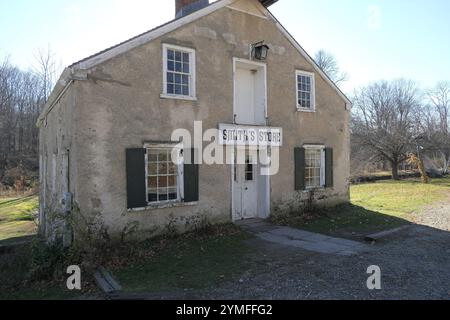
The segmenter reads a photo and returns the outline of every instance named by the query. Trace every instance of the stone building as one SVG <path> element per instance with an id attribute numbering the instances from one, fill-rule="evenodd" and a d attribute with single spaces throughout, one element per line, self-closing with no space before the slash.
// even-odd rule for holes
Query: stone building
<path id="1" fill-rule="evenodd" d="M 56 213 L 99 217 L 111 234 L 119 235 L 132 224 L 143 237 L 163 233 L 169 225 L 181 231 L 192 229 L 201 222 L 219 223 L 251 218 L 267 218 L 271 215 L 299 209 L 314 189 L 314 200 L 326 206 L 349 201 L 349 124 L 351 103 L 267 8 L 277 1 L 255 0 L 220 0 L 210 4 L 206 1 L 176 0 L 176 19 L 74 64 L 64 70 L 39 119 L 41 180 L 40 209 L 41 233 L 55 237 L 57 228 L 50 218 Z M 211 146 L 216 147 L 215 156 L 223 151 L 225 161 L 209 162 L 206 155 Z M 180 135 L 177 139 L 177 132 L 191 133 L 191 138 Z M 217 133 L 208 138 L 206 132 L 211 129 Z"/>

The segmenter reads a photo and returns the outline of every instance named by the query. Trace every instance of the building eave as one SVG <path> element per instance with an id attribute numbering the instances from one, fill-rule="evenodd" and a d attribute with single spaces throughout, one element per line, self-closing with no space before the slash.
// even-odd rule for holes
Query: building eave
<path id="1" fill-rule="evenodd" d="M 90 69 L 121 54 L 125 53 L 135 48 L 150 42 L 189 23 L 193 22 L 218 10 L 231 4 L 238 0 L 219 0 L 202 9 L 180 18 L 168 22 L 160 26 L 128 40 L 74 63 L 69 67 L 65 69 L 47 102 L 38 120 L 38 126 L 40 126 L 45 118 L 67 88 L 73 81 L 73 74 L 82 71 Z M 270 17 L 281 31 L 299 52 L 313 65 L 315 69 L 339 94 L 346 102 L 347 109 L 351 108 L 352 103 L 346 96 L 328 76 L 321 69 L 292 36 L 270 12 L 267 8 L 279 0 L 258 0 L 263 6 L 267 16 Z"/>

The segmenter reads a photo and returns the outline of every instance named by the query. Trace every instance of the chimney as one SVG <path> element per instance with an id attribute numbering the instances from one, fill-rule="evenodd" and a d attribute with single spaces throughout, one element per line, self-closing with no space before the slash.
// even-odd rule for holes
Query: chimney
<path id="1" fill-rule="evenodd" d="M 180 18 L 187 15 L 199 10 L 209 5 L 209 0 L 175 0 L 176 10 L 176 18 Z"/>

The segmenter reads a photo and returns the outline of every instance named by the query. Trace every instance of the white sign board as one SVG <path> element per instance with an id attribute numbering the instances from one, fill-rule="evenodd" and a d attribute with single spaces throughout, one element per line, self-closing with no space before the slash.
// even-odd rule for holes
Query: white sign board
<path id="1" fill-rule="evenodd" d="M 228 124 L 219 124 L 219 141 L 220 145 L 250 146 L 281 147 L 283 143 L 283 132 L 282 128 L 252 126 L 244 126 Z"/>

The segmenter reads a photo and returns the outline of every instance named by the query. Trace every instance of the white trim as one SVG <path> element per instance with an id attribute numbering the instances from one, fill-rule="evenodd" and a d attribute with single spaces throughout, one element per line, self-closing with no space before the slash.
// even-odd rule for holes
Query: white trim
<path id="1" fill-rule="evenodd" d="M 234 200 L 235 186 L 235 182 L 236 160 L 237 162 L 236 155 L 237 149 L 242 149 L 246 150 L 250 147 L 237 146 L 233 147 L 227 145 L 227 148 L 231 148 L 230 151 L 230 155 L 233 160 L 231 166 L 231 198 L 231 221 L 234 222 L 239 221 L 239 219 L 235 219 L 235 209 L 236 209 Z M 264 177 L 267 179 L 267 184 L 265 192 L 265 205 L 267 210 L 268 216 L 266 217 L 261 217 L 261 214 L 258 210 L 257 218 L 263 218 L 263 219 L 271 217 L 271 182 L 272 180 L 270 175 L 266 176 L 262 176 L 260 173 L 262 167 L 260 163 L 258 163 L 257 168 L 256 176 L 257 178 Z M 258 154 L 258 159 L 259 157 L 260 147 L 252 148 L 251 146 L 250 149 L 255 150 Z"/>
<path id="2" fill-rule="evenodd" d="M 314 73 L 301 70 L 296 70 L 295 75 L 295 79 L 296 87 L 295 85 L 296 95 L 296 103 L 297 111 L 304 112 L 309 112 L 313 113 L 316 112 L 316 88 L 315 75 Z M 305 108 L 299 105 L 298 101 L 299 99 L 299 94 L 298 96 L 299 91 L 298 86 L 298 76 L 307 76 L 311 77 L 311 108 Z"/>
<path id="3" fill-rule="evenodd" d="M 197 101 L 198 99 L 197 97 L 193 97 L 185 96 L 176 95 L 160 94 L 160 98 L 163 99 L 183 100 L 188 101 Z"/>
<path id="4" fill-rule="evenodd" d="M 181 160 L 179 164 L 177 164 L 177 187 L 176 185 L 177 193 L 177 199 L 161 201 L 153 202 L 148 201 L 149 190 L 148 181 L 149 176 L 148 169 L 148 149 L 155 149 L 159 150 L 164 149 L 177 149 L 181 158 L 181 152 L 183 149 L 179 144 L 175 143 L 144 143 L 144 149 L 146 150 L 145 157 L 145 168 L 146 190 L 146 198 L 147 206 L 144 208 L 137 208 L 143 210 L 150 208 L 159 208 L 170 207 L 176 204 L 185 203 L 183 202 L 184 196 L 184 188 L 183 184 L 184 178 L 184 172 L 182 168 L 184 164 L 184 158 L 179 159 Z M 157 180 L 159 177 L 157 174 Z"/>
<path id="5" fill-rule="evenodd" d="M 230 5 L 226 7 L 228 8 L 242 13 L 243 13 L 256 17 L 263 19 L 268 20 L 268 17 L 263 15 L 256 14 L 239 8 L 234 7 Z"/>
<path id="6" fill-rule="evenodd" d="M 321 157 L 320 178 L 320 187 L 306 187 L 306 190 L 310 190 L 317 189 L 325 188 L 326 182 L 326 167 L 325 151 L 326 147 L 323 145 L 318 145 L 306 144 L 308 145 L 303 145 L 304 150 L 320 150 L 321 152 Z"/>
<path id="7" fill-rule="evenodd" d="M 152 205 L 150 205 L 146 207 L 141 208 L 127 209 L 127 212 L 139 212 L 151 210 L 162 209 L 172 208 L 183 207 L 194 206 L 198 205 L 198 202 L 188 202 L 190 203 L 182 202 L 173 202 L 171 203 L 167 203 L 163 204 L 163 203 Z"/>
<path id="8" fill-rule="evenodd" d="M 259 62 L 251 60 L 234 57 L 233 58 L 233 123 L 235 122 L 236 108 L 236 85 L 237 87 L 236 79 L 236 75 L 237 65 L 238 63 L 242 64 L 253 65 L 263 69 L 264 77 L 264 105 L 266 122 L 267 122 L 268 114 L 268 98 L 267 68 L 267 64 L 262 62 Z"/>
<path id="9" fill-rule="evenodd" d="M 162 46 L 162 50 L 163 58 L 162 56 L 163 66 L 163 92 L 160 97 L 168 99 L 189 100 L 197 100 L 196 95 L 196 50 L 192 48 L 185 47 L 169 44 L 164 42 Z M 190 70 L 189 77 L 189 95 L 185 95 L 181 94 L 180 95 L 172 94 L 167 93 L 167 66 L 168 62 L 167 57 L 167 50 L 172 50 L 184 52 L 189 54 L 189 66 Z"/>
<path id="10" fill-rule="evenodd" d="M 287 39 L 314 68 L 317 73 L 331 86 L 346 103 L 346 109 L 349 110 L 352 108 L 352 102 L 348 98 L 330 78 L 326 74 L 309 55 L 292 36 L 276 18 L 268 9 L 262 6 L 265 12 L 271 19 Z"/>

